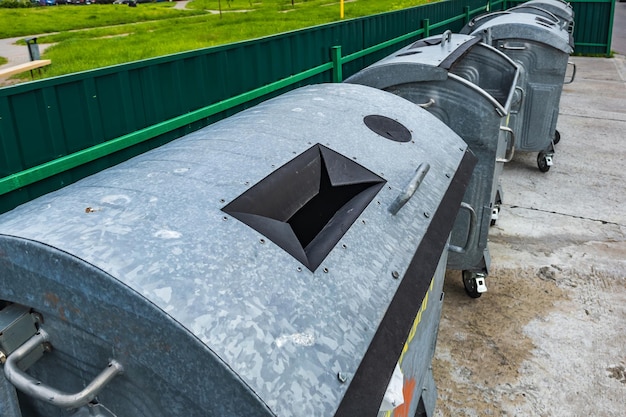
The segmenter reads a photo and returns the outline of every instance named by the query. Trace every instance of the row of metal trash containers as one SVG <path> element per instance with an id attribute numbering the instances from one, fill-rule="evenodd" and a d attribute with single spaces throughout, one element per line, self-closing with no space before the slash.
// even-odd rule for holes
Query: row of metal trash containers
<path id="1" fill-rule="evenodd" d="M 4 417 L 76 416 L 116 417 L 129 416 L 433 416 L 437 392 L 431 369 L 443 299 L 445 269 L 462 269 L 468 295 L 480 295 L 489 263 L 486 235 L 499 201 L 498 175 L 515 148 L 552 154 L 558 102 L 571 45 L 572 18 L 564 23 L 532 5 L 532 13 L 506 12 L 473 19 L 465 34 L 446 33 L 414 43 L 339 84 L 314 85 L 297 89 L 21 206 L 0 217 L 0 359 L 4 371 L 0 379 L 0 414 Z"/>

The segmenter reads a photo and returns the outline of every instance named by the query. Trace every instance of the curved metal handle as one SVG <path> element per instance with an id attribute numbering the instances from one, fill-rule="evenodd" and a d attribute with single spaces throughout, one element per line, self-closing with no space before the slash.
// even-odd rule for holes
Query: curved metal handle
<path id="1" fill-rule="evenodd" d="M 449 45 L 452 41 L 452 31 L 450 30 L 445 30 L 442 35 L 441 46 L 443 48 L 446 42 L 447 41 Z"/>
<path id="2" fill-rule="evenodd" d="M 468 24 L 469 27 L 472 27 L 479 21 L 486 18 L 490 18 L 501 14 L 511 14 L 511 12 L 507 11 L 497 11 L 495 12 L 487 13 L 473 18 Z"/>
<path id="3" fill-rule="evenodd" d="M 515 86 L 515 91 L 519 91 L 520 95 L 519 102 L 513 103 L 514 105 L 515 103 L 515 108 L 516 112 L 520 110 L 518 109 L 521 109 L 524 102 L 525 96 L 525 91 L 522 87 L 518 86 Z"/>
<path id="4" fill-rule="evenodd" d="M 500 130 L 507 132 L 510 136 L 511 137 L 510 146 L 507 146 L 507 155 L 505 155 L 505 158 L 496 158 L 496 162 L 506 163 L 510 162 L 513 158 L 515 151 L 515 141 L 516 143 L 515 135 L 512 129 L 509 128 L 504 126 L 500 126 Z"/>
<path id="5" fill-rule="evenodd" d="M 573 66 L 573 70 L 572 75 L 570 80 L 566 82 L 563 83 L 565 84 L 569 84 L 573 82 L 575 78 L 576 72 L 576 64 L 568 61 L 567 65 L 571 65 Z"/>
<path id="6" fill-rule="evenodd" d="M 420 103 L 416 104 L 422 108 L 426 109 L 430 107 L 435 104 L 435 100 L 432 98 L 431 97 L 427 103 L 418 104 Z"/>
<path id="7" fill-rule="evenodd" d="M 123 366 L 113 359 L 104 370 L 80 392 L 72 394 L 65 393 L 49 386 L 43 384 L 22 371 L 19 367 L 19 362 L 40 345 L 48 341 L 49 337 L 45 331 L 41 329 L 21 346 L 8 356 L 4 368 L 4 372 L 7 379 L 20 391 L 37 399 L 54 405 L 58 407 L 71 409 L 79 407 L 92 401 L 95 397 L 104 387 L 109 382 L 117 375 L 123 372 Z"/>
<path id="8" fill-rule="evenodd" d="M 548 18 L 541 16 L 537 15 L 535 18 L 535 21 L 545 26 L 555 26 L 558 24 L 559 20 L 557 19 L 556 21 L 552 21 Z"/>
<path id="9" fill-rule="evenodd" d="M 503 43 L 498 46 L 502 49 L 509 50 L 525 50 L 528 48 L 525 46 L 509 46 L 509 44 L 507 43 Z"/>
<path id="10" fill-rule="evenodd" d="M 461 202 L 460 208 L 467 210 L 470 214 L 470 221 L 467 241 L 465 243 L 463 246 L 449 245 L 448 248 L 449 251 L 461 254 L 465 254 L 472 244 L 473 245 L 476 238 L 477 233 L 476 235 L 477 216 L 475 211 L 472 206 L 464 202 Z"/>
<path id="11" fill-rule="evenodd" d="M 400 209 L 404 206 L 417 190 L 431 166 L 427 163 L 421 163 L 418 167 L 413 177 L 402 192 L 395 199 L 388 209 L 388 210 L 392 215 L 396 215 Z"/>

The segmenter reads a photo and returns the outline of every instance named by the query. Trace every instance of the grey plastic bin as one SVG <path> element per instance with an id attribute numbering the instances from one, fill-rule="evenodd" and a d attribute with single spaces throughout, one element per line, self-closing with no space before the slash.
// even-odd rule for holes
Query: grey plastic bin
<path id="1" fill-rule="evenodd" d="M 413 416 L 421 409 L 433 415 L 436 395 L 431 366 L 439 320 L 448 238 L 476 159 L 461 138 L 432 115 L 401 98 L 369 87 L 345 84 L 325 84 L 301 88 L 285 94 L 0 215 L 0 322 L 3 326 L 0 348 L 7 359 L 0 380 L 0 416 L 17 417 L 21 409 L 28 415 L 65 416 L 201 417 L 214 416 L 377 416 L 397 363 L 412 391 L 406 406 Z"/>
<path id="2" fill-rule="evenodd" d="M 461 32 L 480 36 L 484 41 L 500 50 L 521 66 L 519 89 L 521 106 L 512 110 L 510 124 L 515 133 L 517 151 L 538 151 L 537 164 L 541 172 L 547 172 L 553 164 L 554 144 L 560 140 L 560 134 L 556 129 L 561 94 L 567 70 L 569 56 L 573 51 L 570 41 L 570 34 L 554 21 L 535 14 L 523 13 L 499 14 L 492 18 L 473 20 Z M 574 72 L 568 82 L 573 82 Z"/>
<path id="3" fill-rule="evenodd" d="M 479 160 L 463 200 L 469 209 L 461 211 L 455 223 L 451 239 L 453 246 L 448 258 L 448 268 L 463 271 L 463 279 L 468 296 L 477 297 L 486 290 L 485 278 L 488 273 L 490 258 L 488 247 L 488 227 L 497 219 L 502 193 L 499 186 L 499 179 L 503 164 L 511 158 L 514 150 L 514 138 L 506 125 L 519 74 L 519 68 L 511 59 L 490 46 L 481 42 L 479 37 L 447 33 L 417 41 L 350 77 L 345 82 L 367 85 L 391 92 L 420 105 L 436 116 L 462 137 Z M 468 250 L 460 251 L 457 247 L 467 244 Z M 477 223 L 472 226 L 472 218 L 475 214 Z"/>

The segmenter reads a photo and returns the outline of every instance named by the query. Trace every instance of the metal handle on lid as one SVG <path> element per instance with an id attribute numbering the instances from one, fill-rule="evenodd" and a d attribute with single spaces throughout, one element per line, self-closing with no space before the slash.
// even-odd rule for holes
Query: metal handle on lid
<path id="1" fill-rule="evenodd" d="M 475 26 L 477 22 L 486 18 L 489 18 L 494 17 L 498 15 L 505 14 L 511 14 L 511 12 L 507 11 L 498 11 L 490 13 L 489 13 L 475 17 L 469 22 L 468 26 L 471 27 Z"/>
<path id="2" fill-rule="evenodd" d="M 504 43 L 498 46 L 501 48 L 507 50 L 525 50 L 528 48 L 525 46 L 511 46 L 507 43 Z"/>
<path id="3" fill-rule="evenodd" d="M 390 206 L 388 210 L 392 215 L 396 215 L 400 209 L 404 206 L 415 193 L 421 184 L 430 167 L 429 163 L 421 163 L 418 167 L 413 177 L 402 192 L 398 195 L 394 201 Z"/>
<path id="4" fill-rule="evenodd" d="M 62 408 L 70 409 L 79 407 L 92 401 L 99 392 L 117 375 L 123 372 L 123 366 L 115 360 L 111 360 L 107 367 L 88 384 L 82 391 L 72 394 L 66 393 L 41 383 L 24 372 L 19 367 L 20 361 L 27 357 L 30 352 L 49 340 L 49 335 L 41 329 L 21 346 L 8 356 L 4 368 L 4 372 L 6 377 L 17 389 L 30 396 Z"/>
<path id="5" fill-rule="evenodd" d="M 417 105 L 420 106 L 420 107 L 426 109 L 430 107 L 435 104 L 435 100 L 432 98 L 430 98 L 428 102 L 420 104 Z"/>
<path id="6" fill-rule="evenodd" d="M 445 46 L 446 40 L 448 44 L 451 44 L 452 40 L 452 31 L 450 30 L 446 30 L 442 35 L 441 46 L 442 48 Z"/>

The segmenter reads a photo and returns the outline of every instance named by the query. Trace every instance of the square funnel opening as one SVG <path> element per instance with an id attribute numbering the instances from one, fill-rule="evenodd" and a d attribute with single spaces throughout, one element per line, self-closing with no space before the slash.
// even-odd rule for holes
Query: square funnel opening
<path id="1" fill-rule="evenodd" d="M 316 144 L 267 176 L 224 207 L 223 211 L 256 230 L 282 248 L 312 271 L 317 268 L 387 181 L 352 160 L 320 144 Z"/>

